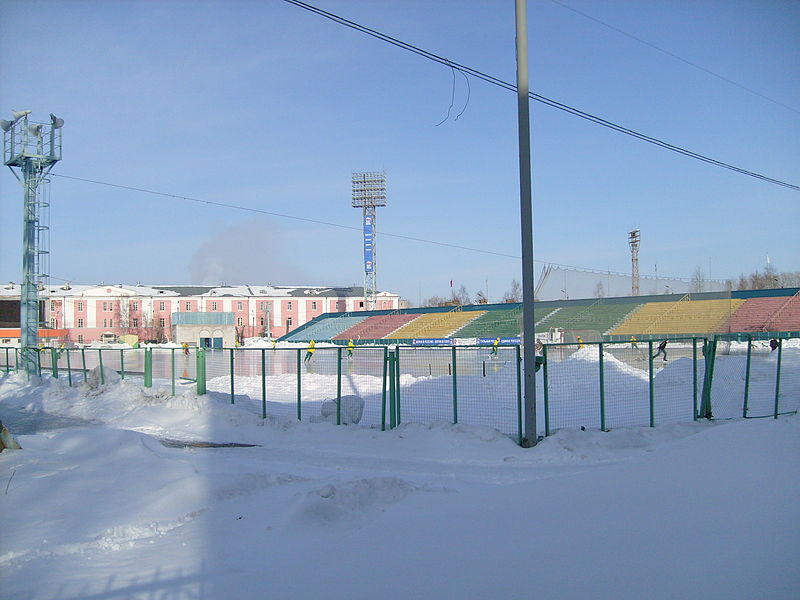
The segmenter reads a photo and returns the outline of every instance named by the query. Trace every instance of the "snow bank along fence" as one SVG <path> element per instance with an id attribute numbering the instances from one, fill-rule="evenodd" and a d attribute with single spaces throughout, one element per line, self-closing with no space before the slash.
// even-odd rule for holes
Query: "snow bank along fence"
<path id="1" fill-rule="evenodd" d="M 118 372 L 122 378 L 141 380 L 144 386 L 167 386 L 173 395 L 186 384 L 196 386 L 197 394 L 218 393 L 264 417 L 274 415 L 344 424 L 358 424 L 385 429 L 404 423 L 448 422 L 491 427 L 520 441 L 523 437 L 521 348 L 517 346 L 500 346 L 495 354 L 489 346 L 359 346 L 351 354 L 343 347 L 318 347 L 308 360 L 306 348 L 191 349 L 188 353 L 180 348 L 115 349 L 91 348 L 44 348 L 38 353 L 40 374 L 65 380 L 69 386 L 79 384 L 90 370 L 100 365 Z M 683 422 L 704 418 L 722 419 L 772 417 L 796 412 L 800 403 L 800 344 L 786 342 L 800 333 L 725 334 L 720 336 L 669 339 L 666 348 L 666 361 L 657 353 L 659 340 L 544 345 L 536 376 L 539 434 L 549 435 L 560 428 L 582 427 L 605 430 L 618 427 Z M 0 348 L 0 373 L 20 369 L 18 348 Z M 772 338 L 778 343 L 774 349 L 768 344 Z"/>

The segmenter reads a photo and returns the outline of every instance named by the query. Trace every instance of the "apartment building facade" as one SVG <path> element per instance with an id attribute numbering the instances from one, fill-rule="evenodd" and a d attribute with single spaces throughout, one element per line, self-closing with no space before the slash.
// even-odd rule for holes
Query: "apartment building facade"
<path id="1" fill-rule="evenodd" d="M 186 312 L 218 312 L 233 313 L 237 337 L 280 337 L 322 314 L 331 312 L 342 313 L 366 310 L 363 287 L 322 287 L 236 285 L 210 286 L 169 285 L 67 285 L 51 286 L 44 302 L 44 320 L 49 329 L 66 331 L 64 343 L 82 344 L 117 341 L 121 335 L 135 335 L 142 341 L 172 341 L 172 314 Z M 379 292 L 375 309 L 392 310 L 400 307 L 400 296 L 388 292 Z M 0 298 L 19 298 L 20 284 L 10 283 L 0 288 Z"/>

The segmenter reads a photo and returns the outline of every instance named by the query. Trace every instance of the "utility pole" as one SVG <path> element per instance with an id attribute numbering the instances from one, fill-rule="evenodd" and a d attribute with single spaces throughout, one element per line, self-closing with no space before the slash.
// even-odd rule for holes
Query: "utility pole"
<path id="1" fill-rule="evenodd" d="M 529 91 L 528 80 L 527 21 L 526 0 L 515 0 L 516 24 L 516 46 L 519 156 L 520 203 L 522 253 L 523 321 L 523 355 L 524 437 L 521 444 L 525 447 L 536 446 L 538 440 L 536 421 L 535 352 L 534 279 L 533 220 L 531 185 L 530 142 Z"/>

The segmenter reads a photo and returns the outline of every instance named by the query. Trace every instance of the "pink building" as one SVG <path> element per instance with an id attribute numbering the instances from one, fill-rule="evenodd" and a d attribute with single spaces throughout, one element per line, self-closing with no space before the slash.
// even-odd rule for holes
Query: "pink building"
<path id="1" fill-rule="evenodd" d="M 172 314 L 182 312 L 234 312 L 236 332 L 241 337 L 277 337 L 282 336 L 321 314 L 331 312 L 353 312 L 366 310 L 362 287 L 311 287 L 242 285 L 238 286 L 142 285 L 68 285 L 51 287 L 45 305 L 45 319 L 50 328 L 67 330 L 67 342 L 83 344 L 99 341 L 114 341 L 127 334 L 136 335 L 140 340 L 171 341 Z M 400 296 L 387 292 L 380 292 L 376 299 L 376 310 L 390 310 L 399 308 Z M 20 285 L 11 283 L 0 288 L 0 298 L 19 298 Z"/>

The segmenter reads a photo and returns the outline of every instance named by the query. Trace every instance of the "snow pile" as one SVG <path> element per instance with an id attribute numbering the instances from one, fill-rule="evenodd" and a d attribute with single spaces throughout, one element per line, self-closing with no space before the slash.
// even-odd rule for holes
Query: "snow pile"
<path id="1" fill-rule="evenodd" d="M 9 423 L 26 416 L 27 432 L 18 436 L 24 449 L 0 453 L 0 478 L 8 492 L 0 497 L 1 562 L 4 597 L 29 599 L 130 598 L 372 598 L 378 589 L 387 599 L 516 597 L 525 588 L 547 598 L 670 599 L 674 598 L 793 599 L 800 595 L 800 528 L 795 514 L 800 493 L 800 417 L 716 423 L 702 422 L 602 431 L 561 430 L 532 449 L 523 449 L 497 430 L 464 424 L 403 425 L 392 431 L 260 417 L 222 395 L 198 396 L 184 388 L 172 399 L 165 391 L 141 389 L 127 380 L 72 388 L 54 380 L 31 386 L 19 375 L 0 375 L 0 418 Z M 164 447 L 150 432 L 159 437 L 258 443 L 250 448 Z M 54 413 L 66 420 L 47 421 Z"/>

